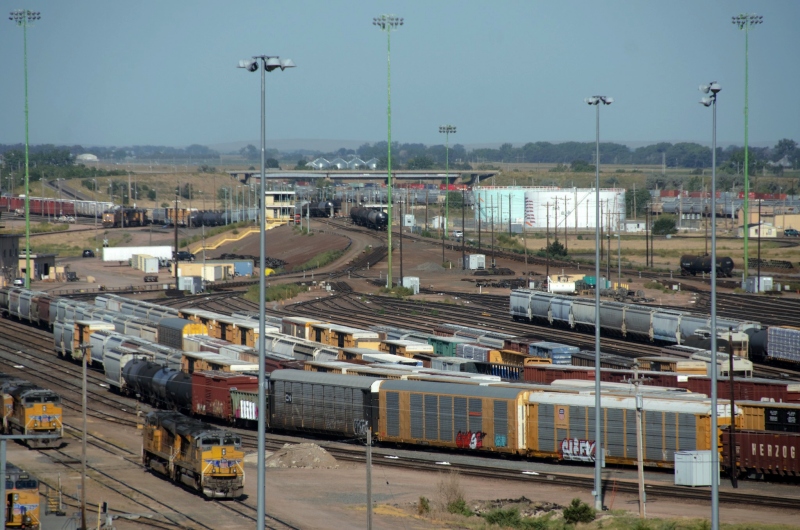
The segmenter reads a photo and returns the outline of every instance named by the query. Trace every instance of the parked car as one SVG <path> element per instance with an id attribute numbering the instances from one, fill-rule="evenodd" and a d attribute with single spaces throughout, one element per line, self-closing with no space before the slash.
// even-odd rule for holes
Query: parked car
<path id="1" fill-rule="evenodd" d="M 187 251 L 180 251 L 177 253 L 177 257 L 178 261 L 194 261 L 195 259 L 195 255 Z"/>
<path id="2" fill-rule="evenodd" d="M 787 237 L 800 237 L 800 231 L 799 231 L 795 229 L 788 229 L 784 230 L 784 236 Z"/>
<path id="3" fill-rule="evenodd" d="M 95 252 L 89 249 L 84 249 L 82 255 L 83 258 L 94 258 L 95 256 Z"/>
<path id="4" fill-rule="evenodd" d="M 16 286 L 24 286 L 25 284 L 25 279 L 23 278 L 15 278 L 13 281 L 13 285 Z"/>
<path id="5" fill-rule="evenodd" d="M 453 230 L 452 234 L 454 238 L 455 238 L 459 240 L 463 237 L 463 231 L 459 230 Z"/>

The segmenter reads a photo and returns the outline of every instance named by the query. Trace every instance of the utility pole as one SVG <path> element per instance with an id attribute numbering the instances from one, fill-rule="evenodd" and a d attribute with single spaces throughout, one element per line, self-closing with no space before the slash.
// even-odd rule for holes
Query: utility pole
<path id="1" fill-rule="evenodd" d="M 566 195 L 564 198 L 564 241 L 565 253 L 568 253 L 568 214 L 567 203 L 568 199 Z"/>
<path id="2" fill-rule="evenodd" d="M 730 399 L 731 411 L 731 418 L 729 444 L 731 477 L 731 484 L 733 488 L 738 488 L 738 479 L 735 471 L 736 467 L 735 439 L 736 428 L 735 421 L 734 366 L 734 360 L 732 340 L 732 328 L 729 328 L 728 344 L 729 366 Z M 716 333 L 716 329 L 711 331 Z M 716 449 L 712 446 L 712 450 Z"/>
<path id="3" fill-rule="evenodd" d="M 404 288 L 403 281 L 403 240 L 404 218 L 404 210 L 403 206 L 405 201 L 401 198 L 400 205 L 400 234 L 399 238 L 400 246 L 399 244 L 400 254 L 400 279 L 399 286 Z"/>
<path id="4" fill-rule="evenodd" d="M 649 208 L 646 208 L 645 215 L 645 246 L 646 262 L 645 267 L 649 267 L 650 262 L 649 251 Z"/>
<path id="5" fill-rule="evenodd" d="M 367 431 L 366 465 L 367 495 L 367 530 L 372 530 L 373 509 L 372 504 L 372 480 L 371 476 L 372 460 L 372 431 L 370 426 Z"/>
<path id="6" fill-rule="evenodd" d="M 430 190 L 426 189 L 425 196 L 425 228 L 426 234 L 429 230 L 428 225 L 428 205 L 429 191 Z"/>
<path id="7" fill-rule="evenodd" d="M 509 216 L 508 221 L 509 231 L 509 235 L 512 235 L 512 219 L 511 215 L 512 209 L 512 195 L 513 194 L 509 193 L 509 197 L 508 216 Z"/>
<path id="8" fill-rule="evenodd" d="M 86 455 L 87 443 L 87 350 L 91 351 L 91 346 L 87 344 L 81 344 L 80 348 L 82 352 L 82 423 L 83 427 L 82 440 L 82 462 L 81 485 L 81 528 L 86 530 L 86 475 L 87 459 Z"/>
<path id="9" fill-rule="evenodd" d="M 478 217 L 478 249 L 479 253 L 482 249 L 481 238 L 482 225 L 481 214 L 481 206 L 480 195 L 477 199 Z"/>
<path id="10" fill-rule="evenodd" d="M 178 249 L 179 251 L 178 242 L 178 218 L 179 187 L 179 183 L 177 188 L 176 188 L 175 205 L 173 216 L 174 228 L 174 245 L 175 249 L 173 261 L 174 261 L 174 269 L 175 287 L 177 290 L 179 286 L 178 273 Z M 263 274 L 263 271 L 260 272 Z"/>

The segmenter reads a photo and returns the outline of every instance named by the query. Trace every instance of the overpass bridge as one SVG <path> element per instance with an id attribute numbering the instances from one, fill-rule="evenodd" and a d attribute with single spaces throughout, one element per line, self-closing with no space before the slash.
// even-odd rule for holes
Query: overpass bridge
<path id="1" fill-rule="evenodd" d="M 305 170 L 289 171 L 272 169 L 265 172 L 265 181 L 311 181 L 322 178 L 336 182 L 369 181 L 387 181 L 387 170 L 329 170 L 309 171 Z M 417 170 L 401 170 L 392 172 L 393 182 L 431 182 L 440 183 L 447 178 L 449 184 L 459 183 L 475 185 L 498 174 L 498 170 L 452 170 L 448 173 L 441 171 Z M 250 184 L 251 180 L 256 182 L 260 181 L 260 170 L 236 170 L 227 172 L 231 177 L 244 184 Z"/>

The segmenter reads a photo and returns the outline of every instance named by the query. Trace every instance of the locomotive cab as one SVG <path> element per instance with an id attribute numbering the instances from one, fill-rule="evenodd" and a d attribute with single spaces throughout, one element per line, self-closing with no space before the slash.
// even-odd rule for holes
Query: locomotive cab
<path id="1" fill-rule="evenodd" d="M 27 530 L 40 529 L 39 500 L 39 485 L 37 480 L 16 466 L 8 463 L 6 471 L 5 517 L 5 528 L 17 528 Z"/>

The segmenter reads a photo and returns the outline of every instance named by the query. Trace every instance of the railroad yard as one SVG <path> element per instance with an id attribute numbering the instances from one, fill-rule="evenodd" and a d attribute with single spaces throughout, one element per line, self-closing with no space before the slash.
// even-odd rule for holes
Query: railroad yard
<path id="1" fill-rule="evenodd" d="M 512 276 L 474 276 L 459 268 L 462 250 L 458 243 L 404 234 L 402 258 L 394 240 L 393 272 L 419 278 L 420 294 L 402 298 L 381 293 L 387 274 L 385 235 L 340 218 L 312 221 L 313 235 L 303 235 L 286 225 L 267 233 L 267 255 L 286 261 L 286 272 L 268 279 L 269 284 L 303 283 L 308 289 L 292 299 L 267 303 L 268 327 L 287 320 L 313 329 L 316 321 L 340 326 L 316 328 L 354 342 L 341 349 L 317 343 L 314 355 L 293 358 L 309 365 L 299 374 L 325 385 L 343 354 L 367 355 L 356 339 L 376 326 L 432 335 L 439 325 L 464 326 L 486 332 L 490 337 L 524 337 L 593 350 L 595 334 L 590 329 L 544 322 L 532 312 L 529 322 L 509 314 L 510 287 L 502 281 L 517 278 L 542 279 L 546 266 L 543 258 L 496 253 L 497 267 L 513 271 Z M 9 293 L 1 322 L 0 372 L 26 379 L 60 395 L 63 412 L 63 444 L 59 449 L 31 450 L 20 444 L 8 444 L 8 460 L 34 474 L 42 485 L 42 509 L 60 497 L 62 516 L 46 515 L 42 528 L 60 528 L 80 510 L 81 458 L 81 353 L 73 347 L 72 328 L 82 310 L 69 304 L 83 303 L 119 315 L 155 304 L 164 315 L 192 320 L 192 329 L 224 327 L 227 317 L 241 330 L 251 329 L 259 307 L 242 296 L 257 280 L 236 281 L 200 295 L 168 297 L 159 286 L 145 290 L 136 271 L 100 260 L 69 258 L 84 282 L 31 286 L 69 301 L 58 307 L 71 314 L 69 340 L 54 345 L 54 330 L 17 314 Z M 229 425 L 206 415 L 200 418 L 239 436 L 244 457 L 243 495 L 235 499 L 209 499 L 187 482 L 178 486 L 144 466 L 142 445 L 148 416 L 157 402 L 137 399 L 112 383 L 102 364 L 119 359 L 118 383 L 123 380 L 122 350 L 133 352 L 135 341 L 110 353 L 93 352 L 87 379 L 87 520 L 96 521 L 98 503 L 107 502 L 116 528 L 182 528 L 213 529 L 254 527 L 256 511 L 256 434 L 248 425 Z M 465 522 L 447 513 L 420 515 L 418 508 L 421 496 L 438 503 L 446 483 L 456 479 L 470 506 L 485 501 L 525 498 L 549 505 L 566 506 L 575 496 L 591 504 L 593 465 L 546 457 L 543 445 L 514 454 L 499 444 L 488 454 L 465 450 L 470 444 L 451 451 L 443 440 L 424 447 L 398 444 L 375 423 L 372 429 L 386 440 L 373 448 L 372 495 L 375 506 L 374 529 L 465 527 Z M 353 433 L 347 440 L 330 430 L 311 428 L 267 432 L 268 456 L 280 450 L 294 456 L 268 459 L 266 500 L 267 528 L 360 528 L 366 526 L 365 444 Z M 765 523 L 795 527 L 800 510 L 800 485 L 793 476 L 769 480 L 740 480 L 736 490 L 724 474 L 719 484 L 722 523 Z M 645 474 L 648 518 L 708 519 L 710 488 L 675 486 L 673 471 L 648 452 Z M 622 271 L 627 287 L 655 311 L 709 312 L 708 280 L 701 277 L 673 278 L 668 274 Z M 723 318 L 775 327 L 795 325 L 800 319 L 800 297 L 786 292 L 779 298 L 735 293 L 733 284 L 719 280 L 718 315 Z M 624 455 L 604 469 L 605 502 L 610 514 L 637 513 L 636 469 Z M 663 344 L 603 333 L 601 350 L 621 359 L 664 357 Z M 753 362 L 753 377 L 770 379 L 785 392 L 799 392 L 800 371 L 788 364 Z M 253 236 L 221 245 L 206 256 L 209 260 L 222 254 L 258 255 L 259 238 Z M 128 227 L 128 244 L 170 244 L 171 232 Z M 385 378 L 385 393 L 400 392 L 413 381 L 390 371 L 374 372 L 359 371 L 360 379 Z M 520 397 L 529 374 L 550 374 L 554 369 L 520 364 L 510 385 Z M 326 266 L 302 273 L 291 270 L 326 251 L 341 251 L 341 256 Z M 236 348 L 239 363 L 252 362 L 252 345 L 243 330 Z M 552 262 L 550 272 L 580 273 L 586 264 Z M 236 367 L 195 353 L 188 355 L 194 365 Z M 187 355 L 176 358 L 165 348 L 154 353 L 184 370 Z M 468 396 L 494 388 L 453 381 Z M 659 420 L 659 427 L 682 413 L 681 426 L 689 412 L 675 410 Z M 295 371 L 286 368 L 279 373 L 292 372 L 285 382 L 277 377 L 270 385 L 289 385 Z M 113 333 L 113 326 L 84 329 L 87 333 Z M 289 414 L 271 402 L 269 415 Z M 300 335 L 293 333 L 294 352 L 301 352 Z M 432 375 L 420 385 L 445 385 Z M 285 446 L 314 442 L 293 453 Z M 494 443 L 504 436 L 494 422 Z M 649 399 L 669 401 L 654 390 Z M 485 382 L 500 380 L 489 370 Z M 698 412 L 697 430 L 707 417 Z M 748 401 L 749 410 L 767 407 Z M 660 281 L 664 289 L 651 288 L 651 281 Z M 337 360 L 324 356 L 339 349 Z M 297 367 L 281 360 L 279 368 Z M 488 356 L 475 364 L 491 365 Z M 196 385 L 196 375 L 182 379 Z M 483 425 L 491 424 L 487 407 Z M 547 404 L 538 404 L 541 419 Z"/>

